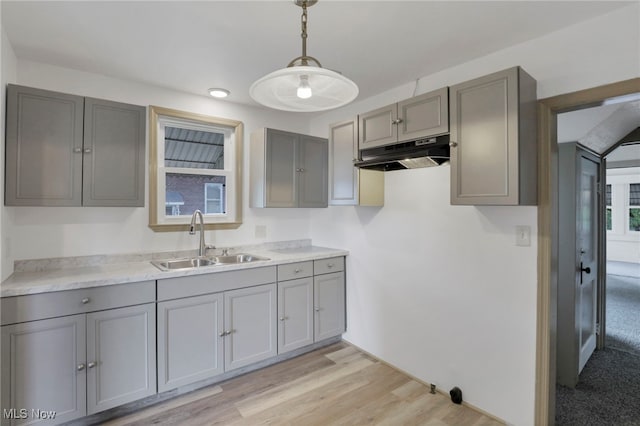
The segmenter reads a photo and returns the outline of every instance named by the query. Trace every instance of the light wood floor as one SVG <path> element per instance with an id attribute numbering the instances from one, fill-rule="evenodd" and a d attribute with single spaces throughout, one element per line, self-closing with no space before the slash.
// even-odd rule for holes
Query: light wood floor
<path id="1" fill-rule="evenodd" d="M 289 360 L 176 398 L 109 422 L 108 426 L 159 425 L 328 425 L 349 425 L 370 424 L 383 425 L 480 426 L 499 425 L 502 424 L 466 406 L 453 404 L 447 394 L 431 394 L 427 387 L 385 364 L 373 359 L 350 345 L 341 342 Z"/>

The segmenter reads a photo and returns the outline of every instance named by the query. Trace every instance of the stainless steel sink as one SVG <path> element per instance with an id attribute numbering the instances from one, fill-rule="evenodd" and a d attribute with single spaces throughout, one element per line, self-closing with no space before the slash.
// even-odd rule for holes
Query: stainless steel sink
<path id="1" fill-rule="evenodd" d="M 215 263 L 220 264 L 230 264 L 245 263 L 259 261 L 269 260 L 268 258 L 257 256 L 251 254 L 245 253 L 238 253 L 240 254 L 230 255 L 215 256 L 211 258 Z"/>
<path id="2" fill-rule="evenodd" d="M 215 265 L 215 261 L 211 259 L 202 257 L 197 257 L 193 258 L 173 259 L 167 260 L 151 261 L 152 264 L 160 269 L 165 271 L 170 270 L 189 269 L 207 266 Z"/>
<path id="3" fill-rule="evenodd" d="M 257 256 L 246 253 L 238 253 L 240 254 L 229 255 L 225 255 L 210 257 L 200 257 L 151 261 L 152 264 L 158 268 L 164 271 L 188 269 L 226 264 L 232 264 L 247 263 L 251 262 L 269 260 L 269 258 Z"/>

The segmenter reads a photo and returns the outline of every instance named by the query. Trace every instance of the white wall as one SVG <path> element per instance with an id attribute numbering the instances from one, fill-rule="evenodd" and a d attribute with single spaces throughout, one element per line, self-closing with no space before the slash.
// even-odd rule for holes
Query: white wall
<path id="1" fill-rule="evenodd" d="M 348 331 L 344 337 L 358 346 L 421 379 L 447 391 L 454 386 L 460 386 L 466 401 L 515 425 L 533 425 L 535 384 L 537 257 L 537 212 L 535 207 L 466 207 L 449 205 L 449 166 L 390 172 L 385 174 L 385 204 L 383 208 L 337 207 L 312 212 L 312 237 L 315 244 L 345 248 L 351 253 L 347 261 Z M 594 20 L 571 27 L 421 79 L 416 94 L 423 93 L 519 64 L 538 81 L 538 97 L 542 98 L 640 76 L 639 5 L 633 5 Z M 411 96 L 416 86 L 413 82 L 311 120 L 311 132 L 318 135 L 327 134 L 327 125 Z M 529 247 L 515 247 L 515 225 L 531 226 L 533 244 Z"/>
<path id="2" fill-rule="evenodd" d="M 206 241 L 220 247 L 258 242 L 310 238 L 309 209 L 249 209 L 248 204 L 249 135 L 253 130 L 265 126 L 300 132 L 308 131 L 308 119 L 300 116 L 244 106 L 139 83 L 114 79 L 109 77 L 22 60 L 17 60 L 17 82 L 22 85 L 142 105 L 154 105 L 243 121 L 245 129 L 244 160 L 245 178 L 243 184 L 244 214 L 242 226 L 236 230 L 206 231 Z M 69 256 L 190 249 L 197 247 L 197 238 L 186 233 L 154 232 L 148 228 L 148 205 L 143 208 L 33 207 L 4 207 L 7 222 L 3 234 L 10 252 L 6 263 L 11 264 L 12 260 Z M 256 225 L 266 225 L 266 238 L 255 238 Z M 3 276 L 7 276 L 12 270 L 5 270 Z"/>
<path id="3" fill-rule="evenodd" d="M 16 81 L 17 61 L 14 51 L 7 38 L 3 28 L 0 32 L 0 100 L 0 133 L 4 142 L 6 116 L 5 111 L 6 101 L 6 84 L 11 83 Z M 12 272 L 13 268 L 12 253 L 5 237 L 6 233 L 10 228 L 10 224 L 7 218 L 6 209 L 4 206 L 4 171 L 0 175 L 0 200 L 2 200 L 2 206 L 0 206 L 0 278 L 5 278 Z M 3 147 L 0 151 L 0 162 L 3 171 L 5 162 L 4 157 L 5 152 L 3 143 Z"/>

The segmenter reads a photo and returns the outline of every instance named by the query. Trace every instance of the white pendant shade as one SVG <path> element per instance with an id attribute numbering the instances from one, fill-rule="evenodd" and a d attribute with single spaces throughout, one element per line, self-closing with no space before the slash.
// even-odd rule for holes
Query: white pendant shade
<path id="1" fill-rule="evenodd" d="M 338 73 L 324 68 L 311 66 L 291 66 L 271 73 L 254 82 L 250 88 L 250 95 L 257 102 L 268 107 L 284 111 L 307 112 L 322 111 L 336 108 L 351 103 L 357 96 L 360 91 L 354 82 Z M 304 98 L 298 97 L 298 90 L 301 85 L 301 76 L 308 81 L 308 85 L 311 91 L 311 96 Z"/>

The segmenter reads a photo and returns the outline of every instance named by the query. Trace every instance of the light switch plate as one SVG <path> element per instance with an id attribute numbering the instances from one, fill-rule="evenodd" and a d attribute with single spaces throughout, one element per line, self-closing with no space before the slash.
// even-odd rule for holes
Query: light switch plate
<path id="1" fill-rule="evenodd" d="M 531 227 L 522 225 L 523 226 L 516 226 L 516 246 L 521 246 L 525 247 L 531 245 Z"/>

